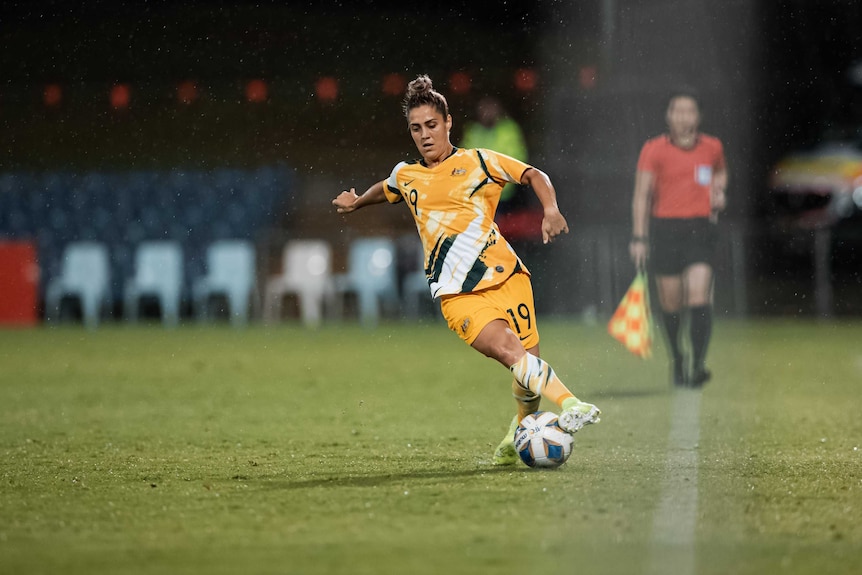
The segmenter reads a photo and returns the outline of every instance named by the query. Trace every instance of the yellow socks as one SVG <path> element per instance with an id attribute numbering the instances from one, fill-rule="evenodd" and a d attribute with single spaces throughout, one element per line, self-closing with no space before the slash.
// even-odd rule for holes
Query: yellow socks
<path id="1" fill-rule="evenodd" d="M 532 402 L 537 400 L 543 395 L 555 404 L 561 407 L 565 401 L 574 398 L 573 394 L 559 379 L 549 364 L 540 358 L 527 352 L 518 362 L 510 367 L 518 385 L 513 384 L 513 389 L 520 406 L 524 402 Z"/>
<path id="2" fill-rule="evenodd" d="M 541 400 L 541 396 L 536 394 L 529 390 L 521 386 L 517 379 L 512 379 L 512 388 L 513 394 L 518 406 L 518 410 L 517 421 L 519 422 L 527 415 L 534 413 L 539 410 L 539 405 Z"/>

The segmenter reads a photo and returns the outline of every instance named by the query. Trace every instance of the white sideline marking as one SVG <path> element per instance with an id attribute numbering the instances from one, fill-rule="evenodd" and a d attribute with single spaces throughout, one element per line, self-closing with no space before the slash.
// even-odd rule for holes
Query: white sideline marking
<path id="1" fill-rule="evenodd" d="M 656 574 L 693 575 L 696 571 L 695 535 L 698 513 L 698 455 L 697 448 L 699 439 L 701 391 L 697 390 L 681 390 L 674 391 L 674 396 L 664 475 L 659 503 L 654 514 L 650 558 L 647 573 Z"/>

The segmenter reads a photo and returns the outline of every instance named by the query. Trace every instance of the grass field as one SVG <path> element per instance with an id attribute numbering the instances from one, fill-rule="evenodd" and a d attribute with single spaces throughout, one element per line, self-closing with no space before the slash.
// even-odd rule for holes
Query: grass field
<path id="1" fill-rule="evenodd" d="M 683 392 L 669 390 L 661 348 L 650 362 L 631 357 L 597 325 L 544 321 L 542 353 L 577 394 L 603 408 L 603 422 L 576 435 L 575 453 L 566 465 L 554 471 L 491 467 L 490 456 L 513 410 L 507 371 L 470 350 L 440 324 L 386 324 L 371 332 L 349 324 L 310 332 L 296 326 L 232 328 L 220 326 L 178 328 L 107 326 L 93 333 L 75 327 L 0 331 L 0 573 L 298 573 L 305 574 L 646 573 L 664 565 L 671 574 L 679 545 L 656 537 L 656 508 L 668 498 L 665 479 L 671 473 L 697 495 L 691 572 L 701 574 L 848 574 L 862 572 L 862 422 L 858 397 L 862 371 L 862 322 L 719 321 L 710 358 L 716 378 L 702 391 L 695 469 L 673 469 L 669 439 L 675 402 Z"/>

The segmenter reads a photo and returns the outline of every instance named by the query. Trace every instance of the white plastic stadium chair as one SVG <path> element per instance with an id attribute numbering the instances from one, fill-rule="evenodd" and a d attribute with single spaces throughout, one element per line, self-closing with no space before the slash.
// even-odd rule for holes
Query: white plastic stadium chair
<path id="1" fill-rule="evenodd" d="M 139 313 L 140 301 L 142 297 L 155 297 L 159 303 L 163 323 L 171 327 L 179 322 L 179 310 L 181 298 L 183 265 L 182 260 L 182 249 L 176 241 L 149 241 L 140 244 L 135 253 L 135 275 L 126 283 L 124 307 L 127 318 L 131 321 L 137 321 Z"/>
<path id="2" fill-rule="evenodd" d="M 269 323 L 279 320 L 282 314 L 282 307 L 285 296 L 292 295 L 296 296 L 298 302 L 300 317 L 303 324 L 309 327 L 316 327 L 321 325 L 325 302 L 331 302 L 334 295 L 332 273 L 332 253 L 330 245 L 325 240 L 291 240 L 286 243 L 283 250 L 281 274 L 273 277 L 267 282 L 264 301 L 264 320 Z"/>
<path id="3" fill-rule="evenodd" d="M 195 316 L 200 320 L 208 320 L 210 299 L 214 296 L 222 296 L 226 299 L 230 322 L 237 327 L 248 323 L 250 301 L 256 283 L 255 274 L 255 248 L 249 240 L 219 240 L 207 247 L 207 274 L 196 281 L 192 289 L 192 294 Z"/>
<path id="4" fill-rule="evenodd" d="M 379 320 L 383 308 L 391 310 L 398 306 L 396 255 L 396 246 L 394 241 L 387 237 L 356 239 L 350 246 L 348 257 L 348 265 L 346 273 L 337 275 L 335 287 L 339 296 L 338 301 L 340 305 L 345 295 L 351 293 L 356 295 L 360 322 L 367 327 L 374 327 Z"/>
<path id="5" fill-rule="evenodd" d="M 72 242 L 64 249 L 60 275 L 49 283 L 46 289 L 46 316 L 49 322 L 59 319 L 60 306 L 64 297 L 74 297 L 79 299 L 84 324 L 92 329 L 98 325 L 101 312 L 108 301 L 110 280 L 108 250 L 104 244 L 96 242 Z"/>

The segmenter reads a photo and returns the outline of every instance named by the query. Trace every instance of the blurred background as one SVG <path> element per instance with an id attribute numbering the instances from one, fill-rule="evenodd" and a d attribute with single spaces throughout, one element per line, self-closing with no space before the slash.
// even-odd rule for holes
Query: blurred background
<path id="1" fill-rule="evenodd" d="M 845 316 L 862 314 L 862 5 L 856 0 L 654 0 L 510 1 L 461 5 L 385 1 L 323 2 L 81 2 L 59 1 L 5 2 L 0 9 L 0 138 L 0 324 L 157 316 L 168 322 L 218 316 L 238 321 L 298 319 L 316 325 L 324 317 L 435 317 L 422 292 L 413 222 L 403 206 L 382 206 L 345 219 L 332 212 L 329 201 L 351 185 L 360 190 L 387 176 L 396 162 L 416 156 L 400 108 L 406 82 L 425 72 L 449 99 L 454 121 L 452 143 L 459 144 L 482 96 L 494 95 L 523 132 L 530 162 L 550 174 L 573 233 L 550 249 L 537 239 L 529 200 L 514 208 L 509 237 L 534 274 L 538 312 L 596 319 L 610 314 L 635 273 L 627 254 L 635 164 L 643 141 L 662 132 L 667 96 L 678 86 L 694 87 L 702 97 L 702 130 L 724 141 L 731 177 L 728 212 L 722 217 L 715 309 L 728 316 L 765 315 Z M 359 238 L 389 239 L 373 248 L 367 265 L 350 251 Z M 367 275 L 381 275 L 377 286 L 360 285 Z M 377 266 L 363 275 L 350 266 Z"/>

